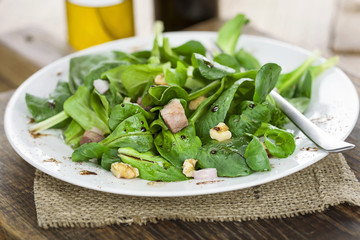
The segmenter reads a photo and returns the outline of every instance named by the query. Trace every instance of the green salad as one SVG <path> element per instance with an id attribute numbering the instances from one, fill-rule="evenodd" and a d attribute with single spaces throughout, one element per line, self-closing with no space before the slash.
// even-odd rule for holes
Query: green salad
<path id="1" fill-rule="evenodd" d="M 162 35 L 162 23 L 156 23 L 156 34 L 152 49 L 130 53 L 114 51 L 75 57 L 70 60 L 69 77 L 68 81 L 59 81 L 54 91 L 46 98 L 40 98 L 26 93 L 26 102 L 28 109 L 36 123 L 29 128 L 33 132 L 40 132 L 50 128 L 62 129 L 65 143 L 73 147 L 72 161 L 81 162 L 96 159 L 98 164 L 104 169 L 112 172 L 116 177 L 127 178 L 137 177 L 152 181 L 183 181 L 191 178 L 200 179 L 219 177 L 233 177 L 246 176 L 259 171 L 271 171 L 269 157 L 285 158 L 291 155 L 296 147 L 293 134 L 283 129 L 288 121 L 286 117 L 277 107 L 269 94 L 274 88 L 303 113 L 309 105 L 313 80 L 325 70 L 335 65 L 338 59 L 334 57 L 319 65 L 313 66 L 320 54 L 316 51 L 296 69 L 288 73 L 283 73 L 281 67 L 275 63 L 261 64 L 252 54 L 236 46 L 243 27 L 249 21 L 244 15 L 240 14 L 224 24 L 218 33 L 216 44 L 220 50 L 209 52 L 200 41 L 191 40 L 175 47 L 171 46 L 169 39 Z"/>

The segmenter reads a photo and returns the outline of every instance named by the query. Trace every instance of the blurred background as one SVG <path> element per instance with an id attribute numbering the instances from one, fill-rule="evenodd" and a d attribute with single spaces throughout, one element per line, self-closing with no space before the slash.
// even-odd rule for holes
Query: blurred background
<path id="1" fill-rule="evenodd" d="M 350 75 L 359 76 L 358 69 L 360 65 L 360 0 L 184 0 L 51 0 L 0 0 L 0 91 L 16 88 L 27 77 L 41 67 L 71 52 L 99 43 L 133 35 L 140 36 L 152 35 L 154 22 L 156 19 L 165 21 L 165 31 L 192 30 L 217 30 L 227 20 L 239 13 L 245 13 L 251 21 L 245 32 L 260 34 L 291 43 L 310 50 L 320 49 L 325 57 L 340 55 L 340 66 Z"/>

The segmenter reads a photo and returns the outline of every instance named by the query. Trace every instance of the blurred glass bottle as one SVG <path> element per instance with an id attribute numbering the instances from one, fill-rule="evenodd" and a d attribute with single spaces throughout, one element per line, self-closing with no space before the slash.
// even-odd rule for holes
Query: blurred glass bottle
<path id="1" fill-rule="evenodd" d="M 117 39 L 133 36 L 135 32 L 134 28 L 133 5 L 132 0 L 66 0 L 66 5 L 68 29 L 68 36 L 70 44 L 77 50 L 83 49 L 95 45 Z"/>
<path id="2" fill-rule="evenodd" d="M 217 16 L 218 2 L 217 0 L 155 0 L 155 16 L 156 20 L 160 20 L 164 22 L 165 31 L 174 31 L 181 30 L 185 28 L 205 20 L 213 18 Z"/>

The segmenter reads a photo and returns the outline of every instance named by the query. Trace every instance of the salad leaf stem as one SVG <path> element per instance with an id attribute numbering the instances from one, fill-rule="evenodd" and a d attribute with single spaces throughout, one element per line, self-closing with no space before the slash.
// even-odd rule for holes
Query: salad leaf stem
<path id="1" fill-rule="evenodd" d="M 36 132 L 40 132 L 44 130 L 48 129 L 65 120 L 69 118 L 69 114 L 68 116 L 64 111 L 61 111 L 61 112 L 45 120 L 34 125 L 30 127 L 29 128 L 30 131 L 36 133 Z"/>
<path id="2" fill-rule="evenodd" d="M 220 85 L 220 80 L 219 80 L 212 82 L 204 87 L 190 94 L 189 95 L 188 100 L 190 101 L 195 99 L 206 94 L 215 89 Z"/>

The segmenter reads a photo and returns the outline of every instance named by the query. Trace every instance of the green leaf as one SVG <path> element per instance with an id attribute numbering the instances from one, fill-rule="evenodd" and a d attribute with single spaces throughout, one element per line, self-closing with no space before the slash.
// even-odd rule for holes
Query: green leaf
<path id="1" fill-rule="evenodd" d="M 64 104 L 64 111 L 79 124 L 82 128 L 89 131 L 92 127 L 96 127 L 102 130 L 103 132 L 107 133 L 111 132 L 107 125 L 90 107 L 90 93 L 88 89 L 84 86 L 80 86 L 77 90 L 75 94 L 66 100 Z"/>
<path id="2" fill-rule="evenodd" d="M 105 61 L 111 61 L 115 60 L 115 54 L 112 52 L 105 52 L 107 53 L 94 54 L 81 56 L 72 58 L 70 61 L 69 78 L 69 88 L 72 93 L 75 93 L 77 88 L 82 85 L 84 84 L 85 75 L 86 76 L 87 76 L 91 70 L 97 67 Z"/>
<path id="3" fill-rule="evenodd" d="M 176 133 L 175 134 L 170 131 L 166 129 L 162 129 L 161 133 L 157 135 L 154 142 L 157 149 L 161 156 L 166 159 L 175 166 L 181 167 L 183 163 L 186 159 L 196 158 L 197 153 L 201 148 L 201 143 L 200 139 L 196 135 L 195 127 L 193 123 L 190 123 L 187 127 Z"/>
<path id="4" fill-rule="evenodd" d="M 210 96 L 200 104 L 193 114 L 190 116 L 189 121 L 196 123 L 198 120 L 200 118 L 206 113 L 210 106 L 221 94 L 223 92 L 225 83 L 225 79 L 221 79 L 221 84 L 219 88 L 215 93 Z"/>
<path id="5" fill-rule="evenodd" d="M 287 99 L 289 103 L 290 103 L 298 110 L 302 113 L 304 113 L 310 104 L 310 98 L 304 97 L 297 97 L 295 98 Z"/>
<path id="6" fill-rule="evenodd" d="M 116 148 L 112 148 L 103 153 L 101 160 L 101 167 L 104 169 L 109 171 L 111 168 L 111 164 L 117 162 L 121 162 L 121 160 L 119 156 L 118 155 L 118 149 Z"/>
<path id="7" fill-rule="evenodd" d="M 145 106 L 149 106 L 160 105 L 162 106 L 167 104 L 170 100 L 176 98 L 188 100 L 188 94 L 183 88 L 176 86 L 168 86 L 154 85 L 149 88 L 147 93 L 143 96 L 142 100 L 142 104 Z"/>
<path id="8" fill-rule="evenodd" d="M 198 161 L 197 166 L 200 168 L 216 168 L 218 176 L 225 177 L 230 177 L 247 176 L 253 172 L 247 165 L 244 157 L 244 153 L 247 145 L 249 141 L 248 137 L 243 137 L 221 142 L 213 141 L 203 146 L 197 157 Z"/>
<path id="9" fill-rule="evenodd" d="M 269 128 L 265 133 L 264 137 L 265 143 L 266 146 L 271 154 L 272 155 L 279 158 L 285 158 L 291 155 L 295 150 L 296 146 L 294 138 L 292 134 L 284 130 L 280 129 L 273 128 Z"/>
<path id="10" fill-rule="evenodd" d="M 232 134 L 235 137 L 243 136 L 247 134 L 254 134 L 257 130 L 261 126 L 262 122 L 269 122 L 271 118 L 270 110 L 267 103 L 259 104 L 255 104 L 249 101 L 245 101 L 241 103 L 241 108 L 242 110 L 240 115 L 231 115 L 227 123 Z"/>
<path id="11" fill-rule="evenodd" d="M 105 96 L 100 94 L 96 91 L 95 90 L 91 93 L 90 98 L 90 104 L 92 108 L 97 115 L 104 123 L 108 123 L 110 113 L 111 109 L 110 110 L 110 105 Z"/>
<path id="12" fill-rule="evenodd" d="M 206 49 L 199 41 L 191 40 L 177 47 L 172 49 L 173 51 L 179 55 L 185 56 L 185 61 L 189 64 L 191 64 L 191 57 L 193 53 L 197 53 L 203 55 L 207 54 L 206 53 Z"/>
<path id="13" fill-rule="evenodd" d="M 143 91 L 144 93 L 144 88 L 149 82 L 153 82 L 156 76 L 162 73 L 164 68 L 166 69 L 170 66 L 166 64 L 160 65 L 151 65 L 131 65 L 124 69 L 121 75 L 121 81 L 123 85 L 127 91 L 129 96 L 133 99 L 135 99 L 140 96 Z"/>
<path id="14" fill-rule="evenodd" d="M 85 131 L 84 130 L 76 121 L 72 120 L 67 128 L 64 133 L 65 141 L 66 144 L 72 146 L 73 148 L 77 148 L 79 146 L 81 138 L 83 135 Z"/>
<path id="15" fill-rule="evenodd" d="M 246 70 L 256 70 L 260 69 L 261 66 L 259 62 L 253 55 L 241 48 L 240 50 L 235 53 L 235 57 L 237 61 L 240 65 L 242 67 Z"/>
<path id="16" fill-rule="evenodd" d="M 29 111 L 32 116 L 36 122 L 40 122 L 53 116 L 63 111 L 63 105 L 66 99 L 67 99 L 72 95 L 68 87 L 68 83 L 59 81 L 53 93 L 50 94 L 48 98 L 41 98 L 27 93 L 25 97 L 26 103 Z M 66 126 L 70 122 L 64 121 L 51 127 L 57 128 L 61 128 Z"/>
<path id="17" fill-rule="evenodd" d="M 267 63 L 261 67 L 256 76 L 255 83 L 255 90 L 253 100 L 256 103 L 260 103 L 264 101 L 267 97 L 267 96 L 275 86 L 279 78 L 281 70 L 280 66 L 274 63 Z"/>
<path id="18" fill-rule="evenodd" d="M 194 68 L 198 68 L 199 71 L 201 75 L 205 78 L 209 80 L 215 80 L 220 79 L 231 74 L 235 72 L 235 70 L 234 69 L 220 64 L 216 62 L 212 61 L 201 55 L 196 53 L 194 53 L 192 57 L 192 64 Z"/>
<path id="19" fill-rule="evenodd" d="M 211 139 L 209 133 L 210 129 L 214 127 L 221 122 L 225 122 L 225 118 L 227 114 L 227 112 L 230 107 L 231 103 L 238 88 L 247 79 L 242 79 L 235 82 L 230 88 L 223 92 L 220 96 L 211 106 L 203 116 L 197 121 L 196 126 L 197 134 L 203 142 L 207 142 Z"/>
<path id="20" fill-rule="evenodd" d="M 166 182 L 179 181 L 183 181 L 188 179 L 182 174 L 182 170 L 175 167 L 168 162 L 164 158 L 157 156 L 152 152 L 140 153 L 131 148 L 121 148 L 118 150 L 120 158 L 123 162 L 131 165 L 139 170 L 139 177 L 146 180 L 153 181 L 162 181 Z"/>
<path id="21" fill-rule="evenodd" d="M 123 121 L 129 117 L 134 115 L 138 113 L 142 113 L 146 120 L 151 121 L 154 119 L 154 114 L 146 111 L 140 106 L 138 104 L 132 103 L 123 103 L 118 105 L 117 105 L 113 108 L 111 110 L 109 121 L 108 121 L 110 129 L 113 130 Z"/>
<path id="22" fill-rule="evenodd" d="M 72 154 L 72 161 L 77 162 L 87 161 L 90 159 L 95 159 L 93 158 L 100 159 L 103 153 L 108 150 L 108 147 L 102 145 L 98 143 L 92 142 L 90 143 L 86 143 L 77 148 Z"/>
<path id="23" fill-rule="evenodd" d="M 238 14 L 232 19 L 226 22 L 221 28 L 218 33 L 218 36 L 216 42 L 217 44 L 223 51 L 224 52 L 228 54 L 233 55 L 235 51 L 236 45 L 241 34 L 243 26 L 249 22 L 249 20 L 242 14 Z"/>
<path id="24" fill-rule="evenodd" d="M 276 87 L 279 91 L 281 95 L 289 89 L 295 86 L 301 77 L 308 69 L 314 61 L 318 59 L 320 52 L 316 51 L 312 53 L 312 55 L 307 58 L 299 67 L 294 70 L 290 72 L 285 74 L 281 74 L 281 75 L 278 82 L 277 81 Z"/>
<path id="25" fill-rule="evenodd" d="M 127 118 L 120 123 L 110 135 L 100 142 L 100 144 L 107 146 L 111 148 L 119 147 L 131 147 L 135 149 L 140 152 L 143 152 L 151 150 L 154 148 L 153 142 L 153 138 L 148 125 L 146 119 L 142 113 L 138 113 L 134 115 Z"/>
<path id="26" fill-rule="evenodd" d="M 266 151 L 258 138 L 254 136 L 250 143 L 248 145 L 245 152 L 245 156 L 247 165 L 253 170 L 256 171 L 270 171 L 271 169 L 270 163 Z"/>
<path id="27" fill-rule="evenodd" d="M 213 60 L 218 63 L 225 66 L 229 67 L 233 69 L 237 72 L 240 72 L 240 66 L 238 62 L 237 61 L 234 56 L 225 53 L 221 53 L 217 55 L 216 55 Z"/>
<path id="28" fill-rule="evenodd" d="M 148 51 L 142 52 L 139 53 L 139 52 L 131 54 L 120 51 L 114 51 L 116 60 L 124 62 L 124 61 L 129 63 L 132 64 L 146 64 L 149 57 L 149 53 Z M 145 52 L 145 57 L 144 55 Z"/>
<path id="29" fill-rule="evenodd" d="M 215 80 L 217 81 L 214 81 L 200 89 L 196 91 L 189 94 L 188 100 L 190 101 L 195 99 L 201 96 L 205 95 L 210 92 L 216 89 L 221 85 L 220 80 Z"/>
<path id="30" fill-rule="evenodd" d="M 165 70 L 165 79 L 167 84 L 171 86 L 175 86 L 184 87 L 186 82 L 187 76 L 187 68 L 180 62 L 178 62 L 177 65 L 176 69 L 172 69 L 170 68 Z"/>
<path id="31" fill-rule="evenodd" d="M 181 61 L 181 60 L 177 54 L 173 51 L 172 50 L 170 46 L 169 39 L 167 38 L 163 38 L 163 45 L 161 49 L 160 47 L 161 58 L 162 56 L 162 62 L 171 62 L 172 67 L 176 67 L 177 63 L 177 62 Z"/>
<path id="32" fill-rule="evenodd" d="M 111 62 L 106 62 L 100 63 L 92 69 L 91 70 L 84 78 L 84 84 L 90 91 L 94 89 L 93 85 L 94 81 L 101 78 L 101 76 L 103 73 L 120 66 L 123 65 L 127 65 L 129 64 L 125 62 L 113 61 Z"/>

